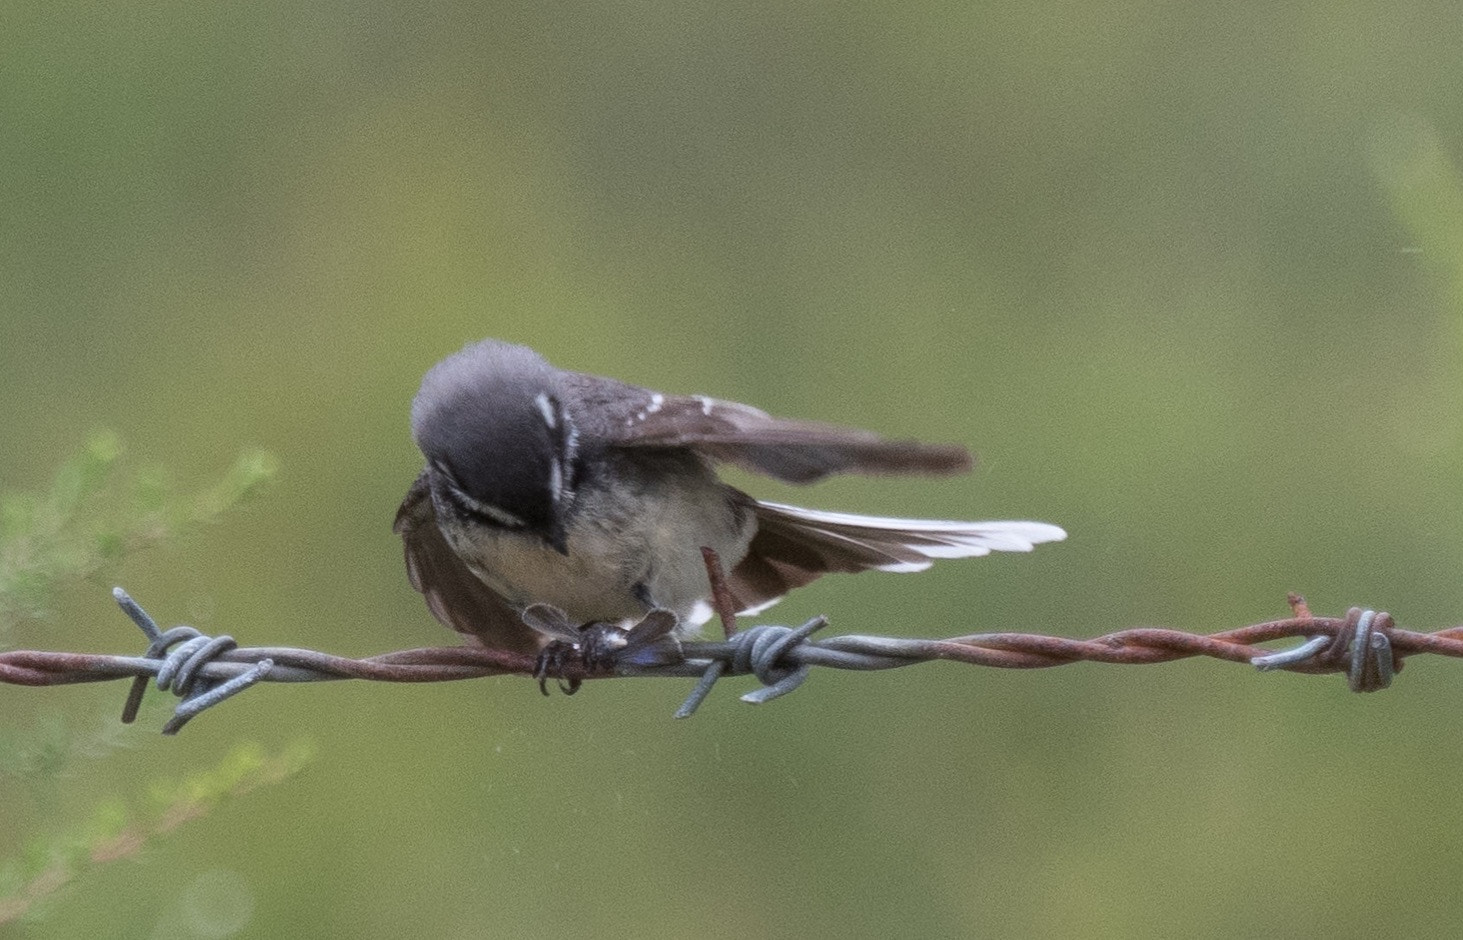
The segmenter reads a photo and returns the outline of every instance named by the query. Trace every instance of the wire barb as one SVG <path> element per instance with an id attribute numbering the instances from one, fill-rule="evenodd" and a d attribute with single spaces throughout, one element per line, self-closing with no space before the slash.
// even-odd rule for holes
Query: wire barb
<path id="1" fill-rule="evenodd" d="M 1390 685 L 1400 665 L 1396 658 L 1388 634 L 1395 626 L 1391 614 L 1353 607 L 1349 610 L 1340 630 L 1333 636 L 1322 635 L 1312 637 L 1303 644 L 1290 650 L 1253 657 L 1250 662 L 1262 671 L 1290 668 L 1313 662 L 1325 666 L 1338 667 L 1345 666 L 1351 691 L 1360 693 L 1382 690 Z M 1304 609 L 1304 599 L 1300 598 L 1298 604 L 1292 600 L 1292 606 Z"/>
<path id="2" fill-rule="evenodd" d="M 690 694 L 673 716 L 678 719 L 690 717 L 707 697 L 717 681 L 728 673 L 735 675 L 750 673 L 763 683 L 763 687 L 741 696 L 741 701 L 759 705 L 793 691 L 806 679 L 812 668 L 807 664 L 793 664 L 783 661 L 787 653 L 803 643 L 815 632 L 828 624 L 826 618 L 819 615 L 796 629 L 774 625 L 759 625 L 731 635 L 720 645 L 730 649 L 727 658 L 712 659 Z"/>
<path id="3" fill-rule="evenodd" d="M 224 653 L 237 648 L 237 642 L 229 636 L 210 637 L 191 627 L 177 626 L 163 632 L 152 617 L 121 588 L 113 588 L 113 595 L 120 607 L 151 641 L 143 658 L 162 661 L 155 675 L 158 690 L 174 692 L 181 700 L 172 717 L 164 726 L 162 734 L 173 736 L 191 719 L 206 709 L 240 692 L 264 678 L 274 664 L 266 657 L 243 672 L 223 681 L 213 681 L 202 677 L 202 669 Z M 146 690 L 148 674 L 135 676 L 120 721 L 128 725 L 135 721 Z"/>

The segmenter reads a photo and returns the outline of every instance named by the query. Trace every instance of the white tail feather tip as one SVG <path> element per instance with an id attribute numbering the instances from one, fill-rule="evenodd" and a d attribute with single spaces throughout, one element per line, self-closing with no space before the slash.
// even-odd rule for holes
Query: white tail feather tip
<path id="1" fill-rule="evenodd" d="M 953 558 L 983 555 L 993 551 L 1031 551 L 1036 545 L 1066 539 L 1066 532 L 1058 526 L 1041 522 L 1021 520 L 964 521 L 893 518 L 814 510 L 774 503 L 762 503 L 763 507 L 778 515 L 858 541 L 878 540 L 886 532 L 888 536 L 909 535 L 911 540 L 903 544 L 929 558 Z"/>

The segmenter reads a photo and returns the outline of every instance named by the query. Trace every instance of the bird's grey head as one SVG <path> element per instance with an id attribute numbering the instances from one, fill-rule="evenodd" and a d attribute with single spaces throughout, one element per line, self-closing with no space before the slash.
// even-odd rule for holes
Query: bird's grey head
<path id="1" fill-rule="evenodd" d="M 538 536 L 565 553 L 564 515 L 572 502 L 575 481 L 576 431 L 559 395 L 558 371 L 531 349 L 490 339 L 468 346 L 437 364 L 426 375 L 412 405 L 412 433 L 430 468 L 434 498 L 447 504 L 444 508 L 463 519 Z"/>

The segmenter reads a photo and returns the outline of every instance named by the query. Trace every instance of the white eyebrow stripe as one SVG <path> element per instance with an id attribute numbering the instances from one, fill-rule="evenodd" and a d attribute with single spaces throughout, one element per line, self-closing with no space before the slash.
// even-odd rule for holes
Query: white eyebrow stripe
<path id="1" fill-rule="evenodd" d="M 553 405 L 546 393 L 539 393 L 534 400 L 547 426 L 552 429 L 557 428 L 558 422 L 556 413 Z"/>
<path id="2" fill-rule="evenodd" d="M 484 502 L 470 495 L 457 486 L 452 485 L 453 494 L 473 511 L 490 518 L 507 528 L 526 529 L 528 524 L 521 517 L 500 508 L 490 503 Z"/>
<path id="3" fill-rule="evenodd" d="M 563 494 L 564 484 L 563 470 L 560 459 L 556 456 L 550 460 L 550 491 L 551 499 L 556 503 L 560 501 Z"/>
<path id="4" fill-rule="evenodd" d="M 507 527 L 520 529 L 527 528 L 526 522 L 518 516 L 501 509 L 491 504 L 481 502 L 470 497 L 466 497 L 475 510 L 494 519 Z"/>
<path id="5" fill-rule="evenodd" d="M 450 492 L 449 496 L 455 499 L 472 511 L 492 519 L 505 527 L 521 529 L 527 528 L 527 523 L 521 517 L 472 496 L 463 489 L 449 469 L 443 464 L 433 461 L 432 468 L 442 476 L 447 488 Z"/>
<path id="6" fill-rule="evenodd" d="M 564 438 L 564 458 L 572 463 L 577 454 L 578 438 L 577 424 L 565 414 L 565 422 L 567 426 L 567 432 Z"/>

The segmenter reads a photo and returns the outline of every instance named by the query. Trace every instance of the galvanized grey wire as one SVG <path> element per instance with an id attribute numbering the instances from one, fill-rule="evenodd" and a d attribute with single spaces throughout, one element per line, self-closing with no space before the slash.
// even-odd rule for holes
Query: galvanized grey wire
<path id="1" fill-rule="evenodd" d="M 190 626 L 177 626 L 165 631 L 160 630 L 153 618 L 118 586 L 112 593 L 122 609 L 151 641 L 144 658 L 162 660 L 154 677 L 159 690 L 171 691 L 182 699 L 163 729 L 163 735 L 174 735 L 196 715 L 253 685 L 265 677 L 273 667 L 272 659 L 264 658 L 238 674 L 223 680 L 210 680 L 202 675 L 203 668 L 224 653 L 237 648 L 237 642 L 229 636 L 210 637 Z M 123 712 L 122 721 L 129 724 L 135 719 L 148 678 L 144 675 L 136 678 Z"/>

